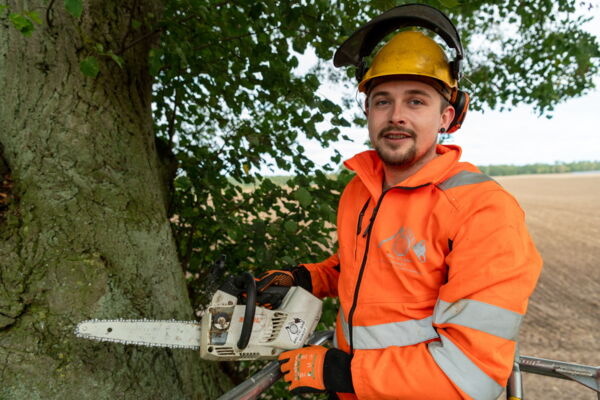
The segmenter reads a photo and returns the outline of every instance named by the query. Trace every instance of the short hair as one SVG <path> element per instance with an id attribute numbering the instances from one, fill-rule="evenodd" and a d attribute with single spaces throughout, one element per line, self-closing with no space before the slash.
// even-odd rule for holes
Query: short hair
<path id="1" fill-rule="evenodd" d="M 440 113 L 443 113 L 446 108 L 451 105 L 451 104 L 446 97 L 440 94 L 441 100 L 440 109 Z"/>

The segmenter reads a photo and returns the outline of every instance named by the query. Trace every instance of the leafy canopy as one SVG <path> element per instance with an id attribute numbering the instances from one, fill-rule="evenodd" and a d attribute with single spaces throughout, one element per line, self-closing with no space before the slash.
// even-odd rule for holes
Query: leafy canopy
<path id="1" fill-rule="evenodd" d="M 342 155 L 336 153 L 328 166 L 318 170 L 298 140 L 303 137 L 318 141 L 324 148 L 344 137 L 341 129 L 351 125 L 343 113 L 354 103 L 345 98 L 340 104 L 317 94 L 324 81 L 352 88 L 354 70 L 334 71 L 330 61 L 335 50 L 355 29 L 379 13 L 404 2 L 388 0 L 232 1 L 165 0 L 162 14 L 148 11 L 130 19 L 131 40 L 126 43 L 89 43 L 80 56 L 80 71 L 92 79 L 103 71 L 102 63 L 115 63 L 125 69 L 124 54 L 139 43 L 159 37 L 158 44 L 148 53 L 148 69 L 155 78 L 153 105 L 156 134 L 160 140 L 159 147 L 175 154 L 177 165 L 170 210 L 182 265 L 189 279 L 190 294 L 197 308 L 207 301 L 204 291 L 213 261 L 225 253 L 231 272 L 284 267 L 325 257 L 332 251 L 337 199 L 350 174 L 328 175 L 338 169 Z M 458 27 L 468 56 L 462 87 L 472 95 L 472 109 L 503 108 L 525 103 L 533 105 L 540 114 L 548 114 L 556 104 L 592 89 L 594 77 L 598 75 L 600 52 L 597 39 L 579 27 L 588 19 L 577 10 L 594 5 L 576 0 L 472 0 L 431 0 L 422 2 L 445 11 Z M 0 16 L 25 35 L 31 35 L 43 22 L 36 11 L 1 6 Z M 267 165 L 289 171 L 294 177 L 283 187 L 261 175 Z M 87 9 L 83 0 L 64 0 L 62 6 L 75 19 L 84 18 Z M 311 48 L 320 61 L 307 72 L 299 72 L 301 55 Z M 359 116 L 351 122 L 365 124 Z"/>
<path id="2" fill-rule="evenodd" d="M 355 85 L 352 70 L 334 71 L 330 61 L 336 48 L 359 26 L 381 12 L 401 3 L 392 1 L 317 1 L 307 2 L 288 1 L 214 2 L 208 5 L 192 1 L 169 2 L 161 23 L 164 28 L 159 47 L 151 52 L 151 66 L 156 74 L 155 117 L 157 132 L 177 153 L 181 168 L 176 182 L 173 212 L 178 218 L 174 224 L 184 267 L 199 280 L 191 279 L 192 293 L 199 294 L 200 283 L 217 254 L 227 253 L 229 265 L 239 270 L 283 267 L 322 258 L 332 251 L 333 227 L 338 196 L 349 174 L 333 179 L 326 174 L 338 168 L 341 156 L 336 154 L 330 166 L 318 171 L 297 139 L 304 136 L 316 140 L 324 147 L 339 139 L 343 128 L 350 125 L 342 113 L 350 102 L 338 104 L 317 94 L 324 81 L 331 81 L 350 88 Z M 458 25 L 468 56 L 463 87 L 473 95 L 472 109 L 508 107 L 523 103 L 531 104 L 541 113 L 548 113 L 559 102 L 582 93 L 593 86 L 592 79 L 598 72 L 600 54 L 597 39 L 579 28 L 586 18 L 575 16 L 576 1 L 473 1 L 442 0 L 424 2 L 445 11 Z M 271 164 L 294 175 L 285 187 L 273 183 L 259 172 L 266 164 Z M 300 57 L 310 46 L 321 62 L 304 74 L 297 73 Z M 324 120 L 329 128 L 322 129 Z"/>

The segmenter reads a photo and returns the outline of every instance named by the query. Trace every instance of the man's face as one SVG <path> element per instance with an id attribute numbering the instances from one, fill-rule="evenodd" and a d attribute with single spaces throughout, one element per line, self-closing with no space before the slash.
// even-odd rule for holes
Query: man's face
<path id="1" fill-rule="evenodd" d="M 441 111 L 442 96 L 432 87 L 420 81 L 400 80 L 387 80 L 378 84 L 370 91 L 366 107 L 370 141 L 384 163 L 390 166 L 408 166 L 413 165 L 420 161 L 424 163 L 435 156 L 435 149 L 438 131 L 442 128 L 447 129 L 454 116 L 454 109 L 450 106 Z"/>

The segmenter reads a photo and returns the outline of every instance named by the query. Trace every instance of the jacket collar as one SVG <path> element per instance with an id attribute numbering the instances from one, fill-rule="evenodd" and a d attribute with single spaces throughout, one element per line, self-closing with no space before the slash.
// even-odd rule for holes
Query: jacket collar
<path id="1" fill-rule="evenodd" d="M 436 145 L 436 152 L 438 156 L 425 165 L 417 172 L 400 183 L 395 185 L 407 188 L 413 188 L 427 184 L 436 184 L 442 181 L 447 177 L 450 170 L 458 163 L 461 153 L 461 147 L 454 145 Z M 379 198 L 382 192 L 383 172 L 383 164 L 375 150 L 369 150 L 358 154 L 343 163 L 349 169 L 355 171 L 358 176 L 374 198 Z"/>

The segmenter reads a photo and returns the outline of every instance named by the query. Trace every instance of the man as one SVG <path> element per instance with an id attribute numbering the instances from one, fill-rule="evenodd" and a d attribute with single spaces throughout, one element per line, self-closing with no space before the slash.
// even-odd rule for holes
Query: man
<path id="1" fill-rule="evenodd" d="M 344 164 L 357 174 L 345 189 L 340 199 L 337 222 L 339 251 L 324 262 L 299 266 L 290 271 L 269 271 L 257 279 L 259 291 L 271 285 L 300 285 L 319 297 L 338 296 L 340 304 L 333 347 L 311 346 L 282 353 L 279 357 L 284 378 L 294 393 L 329 391 L 344 399 L 493 399 L 499 396 L 512 370 L 518 330 L 543 263 L 526 230 L 523 212 L 513 197 L 471 164 L 460 162 L 460 147 L 437 144 L 438 134 L 456 128 L 458 79 L 440 46 L 422 32 L 404 31 L 395 35 L 379 52 L 359 84 L 359 90 L 366 94 L 365 106 L 370 140 L 374 149 L 357 155 Z"/>

